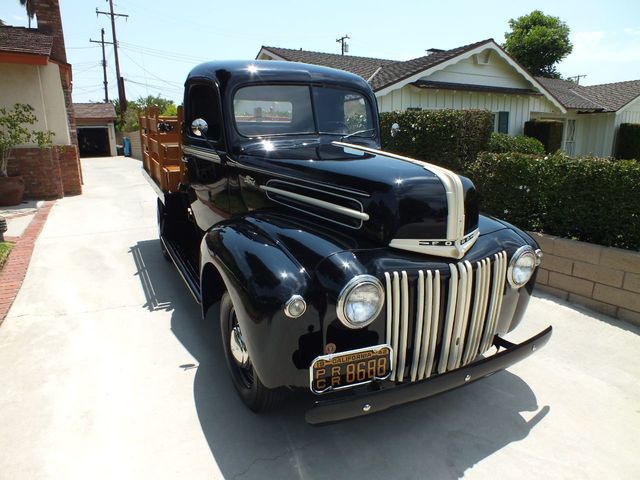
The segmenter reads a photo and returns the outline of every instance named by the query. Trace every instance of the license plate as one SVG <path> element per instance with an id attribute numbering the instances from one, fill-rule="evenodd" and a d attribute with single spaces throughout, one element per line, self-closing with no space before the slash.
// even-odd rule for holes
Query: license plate
<path id="1" fill-rule="evenodd" d="M 312 392 L 318 394 L 369 383 L 375 380 L 383 380 L 389 377 L 392 368 L 391 361 L 391 347 L 385 344 L 354 350 L 316 357 L 310 368 L 310 387 Z"/>

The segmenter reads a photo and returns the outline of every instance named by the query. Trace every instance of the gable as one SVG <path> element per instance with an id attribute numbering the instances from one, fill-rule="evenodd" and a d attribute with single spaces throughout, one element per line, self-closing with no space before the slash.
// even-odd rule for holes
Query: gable
<path id="1" fill-rule="evenodd" d="M 501 57 L 496 54 L 492 49 L 486 49 L 468 58 L 463 58 L 456 62 L 449 65 L 443 69 L 424 76 L 421 80 L 469 85 L 515 89 L 532 89 L 532 84 L 528 81 Z"/>

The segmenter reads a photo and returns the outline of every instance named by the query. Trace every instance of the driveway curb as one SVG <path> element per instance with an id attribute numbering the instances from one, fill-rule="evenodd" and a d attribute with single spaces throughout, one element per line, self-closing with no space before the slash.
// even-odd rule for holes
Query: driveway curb
<path id="1" fill-rule="evenodd" d="M 0 324 L 1 326 L 21 286 L 27 271 L 35 243 L 40 233 L 55 202 L 53 201 L 47 201 L 37 212 L 23 233 L 17 240 L 2 271 L 0 271 Z"/>

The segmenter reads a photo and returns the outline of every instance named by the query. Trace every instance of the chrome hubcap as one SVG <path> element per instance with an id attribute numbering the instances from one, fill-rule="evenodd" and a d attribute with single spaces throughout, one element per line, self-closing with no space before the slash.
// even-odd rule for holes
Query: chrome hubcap
<path id="1" fill-rule="evenodd" d="M 239 366 L 244 368 L 249 365 L 249 355 L 244 342 L 242 335 L 241 330 L 239 325 L 235 325 L 232 329 L 230 336 L 230 348 L 234 359 Z"/>

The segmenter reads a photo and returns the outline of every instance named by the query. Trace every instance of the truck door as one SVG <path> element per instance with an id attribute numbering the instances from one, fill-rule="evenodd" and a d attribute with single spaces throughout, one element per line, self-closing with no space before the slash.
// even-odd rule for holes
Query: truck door
<path id="1" fill-rule="evenodd" d="M 224 151 L 223 130 L 222 117 L 218 92 L 211 84 L 201 83 L 188 85 L 185 119 L 185 137 L 183 152 L 187 168 L 189 180 L 187 191 L 192 217 L 200 230 L 205 231 L 217 223 L 229 217 L 228 181 L 225 167 L 218 152 Z M 194 119 L 203 119 L 207 124 L 206 139 L 195 134 L 190 127 Z"/>

